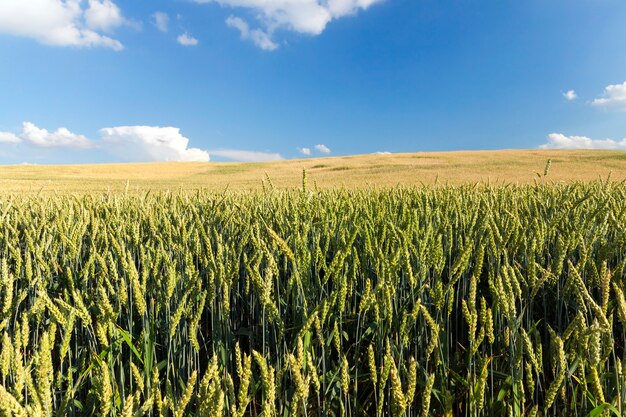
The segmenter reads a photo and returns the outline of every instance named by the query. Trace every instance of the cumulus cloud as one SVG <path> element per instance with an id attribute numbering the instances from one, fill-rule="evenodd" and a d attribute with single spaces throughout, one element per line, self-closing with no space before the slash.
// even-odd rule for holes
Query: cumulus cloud
<path id="1" fill-rule="evenodd" d="M 159 31 L 163 32 L 167 32 L 169 29 L 169 17 L 167 13 L 157 11 L 152 15 L 153 23 L 157 28 Z"/>
<path id="2" fill-rule="evenodd" d="M 94 47 L 106 47 L 118 51 L 123 49 L 122 43 L 100 32 L 107 32 L 121 25 L 125 22 L 120 10 L 111 0 L 89 0 L 86 5 L 80 0 L 1 0 L 0 5 L 0 34 L 33 38 L 42 43 L 57 46 Z"/>
<path id="3" fill-rule="evenodd" d="M 626 138 L 620 141 L 616 141 L 611 139 L 594 139 L 584 136 L 569 136 L 559 133 L 549 133 L 547 143 L 540 145 L 540 149 L 626 149 Z"/>
<path id="4" fill-rule="evenodd" d="M 250 41 L 260 48 L 269 51 L 277 49 L 278 45 L 271 38 L 269 34 L 259 29 L 250 29 L 248 23 L 238 17 L 231 16 L 225 20 L 228 26 L 237 29 L 240 33 L 241 39 Z"/>
<path id="5" fill-rule="evenodd" d="M 47 129 L 41 128 L 32 123 L 27 121 L 22 124 L 21 132 L 16 134 L 12 132 L 0 132 L 0 143 L 10 143 L 17 144 L 24 143 L 34 147 L 43 148 L 61 148 L 88 149 L 94 147 L 94 143 L 83 135 L 75 134 L 70 131 L 66 127 L 61 127 L 54 131 L 48 131 Z"/>
<path id="6" fill-rule="evenodd" d="M 177 37 L 177 39 L 178 43 L 184 46 L 195 46 L 199 43 L 198 39 L 197 39 L 185 32 Z"/>
<path id="7" fill-rule="evenodd" d="M 188 147 L 189 139 L 183 136 L 178 128 L 172 127 L 138 126 L 120 126 L 122 127 L 105 128 L 100 130 L 102 147 L 123 158 L 131 158 L 135 161 L 156 161 L 205 162 L 209 161 L 209 152 L 200 149 Z"/>
<path id="8" fill-rule="evenodd" d="M 99 138 L 92 140 L 83 135 L 74 133 L 63 127 L 51 131 L 41 128 L 30 122 L 24 122 L 21 131 L 17 133 L 0 131 L 0 146 L 15 146 L 22 157 L 30 151 L 37 152 L 45 158 L 46 152 L 56 149 L 63 149 L 83 152 L 88 151 L 108 154 L 116 159 L 131 162 L 148 162 L 152 161 L 175 162 L 208 162 L 210 158 L 210 153 L 226 159 L 245 162 L 265 162 L 283 160 L 282 156 L 278 153 L 233 149 L 219 149 L 211 152 L 189 146 L 190 140 L 181 133 L 179 128 L 173 127 L 145 126 L 122 126 L 99 129 Z"/>
<path id="9" fill-rule="evenodd" d="M 100 129 L 100 139 L 93 141 L 82 135 L 76 134 L 65 128 L 60 128 L 51 132 L 28 122 L 24 122 L 20 133 L 0 132 L 0 143 L 42 149 L 63 149 L 86 150 L 90 149 L 116 156 L 120 159 L 134 162 L 161 161 L 193 161 L 204 162 L 209 161 L 209 153 L 205 150 L 189 147 L 189 139 L 183 136 L 178 128 L 172 127 L 144 126 L 123 126 Z"/>
<path id="10" fill-rule="evenodd" d="M 297 148 L 299 153 L 306 156 L 310 156 L 311 154 L 312 153 L 310 148 L 304 147 L 302 148 Z"/>
<path id="11" fill-rule="evenodd" d="M 8 143 L 12 143 L 16 144 L 21 142 L 20 138 L 14 134 L 10 132 L 1 132 L 0 130 L 0 143 L 4 143 L 4 144 Z"/>
<path id="12" fill-rule="evenodd" d="M 626 82 L 621 84 L 617 84 L 609 85 L 605 88 L 603 96 L 599 98 L 593 99 L 592 105 L 612 110 L 622 111 L 626 111 Z"/>
<path id="13" fill-rule="evenodd" d="M 24 122 L 22 126 L 22 130 L 18 137 L 20 140 L 37 147 L 46 148 L 64 148 L 87 149 L 93 147 L 93 143 L 83 135 L 74 134 L 66 128 L 62 127 L 52 132 L 38 127 L 34 124 L 30 122 Z"/>
<path id="14" fill-rule="evenodd" d="M 325 154 L 330 154 L 331 152 L 331 150 L 325 145 L 321 144 L 317 144 L 314 148 L 319 152 Z"/>
<path id="15" fill-rule="evenodd" d="M 361 10 L 365 10 L 374 4 L 381 2 L 383 0 L 194 0 L 198 3 L 217 3 L 224 6 L 247 9 L 253 11 L 263 28 L 250 31 L 248 23 L 240 18 L 231 16 L 227 21 L 228 25 L 239 30 L 243 39 L 250 40 L 263 49 L 270 50 L 275 49 L 277 45 L 272 41 L 272 34 L 277 29 L 285 29 L 300 33 L 312 35 L 319 35 L 324 31 L 329 22 L 342 17 L 355 14 Z M 268 48 L 267 45 L 276 45 L 272 48 Z"/>
<path id="16" fill-rule="evenodd" d="M 577 99 L 577 93 L 574 91 L 576 90 L 568 90 L 567 92 L 563 93 L 562 94 L 565 99 L 569 101 L 573 101 Z"/>
<path id="17" fill-rule="evenodd" d="M 389 155 L 392 153 L 388 151 L 377 151 L 379 152 L 375 152 L 372 154 L 377 155 Z"/>
<path id="18" fill-rule="evenodd" d="M 85 21 L 90 28 L 104 31 L 108 31 L 125 23 L 125 20 L 122 16 L 121 11 L 117 5 L 110 0 L 89 0 L 89 6 L 84 13 Z"/>
<path id="19" fill-rule="evenodd" d="M 213 155 L 236 161 L 247 162 L 267 162 L 283 160 L 283 157 L 279 153 L 275 153 L 252 151 L 244 150 L 222 149 L 217 150 L 212 150 L 211 153 Z"/>

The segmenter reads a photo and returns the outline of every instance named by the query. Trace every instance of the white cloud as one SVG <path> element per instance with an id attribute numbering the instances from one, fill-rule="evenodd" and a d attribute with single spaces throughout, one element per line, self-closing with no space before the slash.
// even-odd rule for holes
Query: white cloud
<path id="1" fill-rule="evenodd" d="M 311 154 L 312 153 L 310 148 L 305 147 L 303 148 L 297 148 L 299 153 L 301 153 L 303 155 L 310 156 Z"/>
<path id="2" fill-rule="evenodd" d="M 89 0 L 87 8 L 83 8 L 83 2 L 79 0 L 0 0 L 0 34 L 5 34 L 32 38 L 42 43 L 57 46 L 96 47 L 107 47 L 118 51 L 123 49 L 122 43 L 108 36 L 103 35 L 97 31 L 108 31 L 125 22 L 118 7 L 111 0 Z"/>
<path id="3" fill-rule="evenodd" d="M 247 23 L 240 18 L 234 17 L 227 18 L 227 24 L 238 29 L 242 33 L 242 38 L 251 40 L 258 46 L 267 50 L 274 50 L 277 46 L 272 40 L 272 34 L 277 29 L 284 29 L 311 35 L 319 35 L 324 31 L 328 23 L 335 19 L 354 14 L 361 10 L 365 10 L 374 4 L 381 2 L 383 0 L 194 0 L 198 3 L 216 3 L 225 6 L 248 9 L 253 11 L 264 30 L 257 29 L 250 31 Z M 268 48 L 267 45 L 276 45 L 272 48 Z M 246 32 L 250 36 L 243 36 Z M 262 45 L 266 45 L 265 49 Z"/>
<path id="4" fill-rule="evenodd" d="M 377 152 L 372 153 L 375 155 L 390 155 L 391 153 L 392 152 L 384 151 L 379 151 Z"/>
<path id="5" fill-rule="evenodd" d="M 249 25 L 242 18 L 231 16 L 225 20 L 229 27 L 236 28 L 240 33 L 241 39 L 252 41 L 255 45 L 264 50 L 274 50 L 278 48 L 278 46 L 267 33 L 259 29 L 250 30 Z"/>
<path id="6" fill-rule="evenodd" d="M 88 27 L 99 30 L 108 31 L 125 23 L 125 19 L 123 18 L 119 7 L 110 0 L 89 0 L 89 6 L 85 12 L 85 21 Z"/>
<path id="7" fill-rule="evenodd" d="M 583 136 L 569 136 L 559 133 L 548 134 L 548 142 L 538 147 L 542 149 L 626 149 L 626 138 L 620 141 L 616 141 L 611 139 L 593 139 Z"/>
<path id="8" fill-rule="evenodd" d="M 20 143 L 21 139 L 17 136 L 14 134 L 10 132 L 4 132 L 0 131 L 0 143 Z"/>
<path id="9" fill-rule="evenodd" d="M 197 39 L 185 32 L 177 37 L 177 42 L 184 46 L 196 46 L 199 42 Z"/>
<path id="10" fill-rule="evenodd" d="M 237 161 L 246 162 L 267 162 L 283 160 L 283 157 L 278 153 L 273 153 L 253 151 L 241 150 L 223 149 L 218 150 L 212 150 L 210 154 L 217 156 Z"/>
<path id="11" fill-rule="evenodd" d="M 159 31 L 163 32 L 167 32 L 169 28 L 169 17 L 167 13 L 161 12 L 157 11 L 159 12 L 155 12 L 152 16 L 154 25 L 156 26 Z"/>
<path id="12" fill-rule="evenodd" d="M 22 131 L 18 138 L 36 147 L 49 148 L 66 148 L 85 149 L 93 147 L 93 143 L 83 135 L 78 135 L 71 132 L 67 129 L 62 127 L 53 132 L 38 127 L 30 122 L 24 122 L 22 126 Z"/>
<path id="13" fill-rule="evenodd" d="M 314 146 L 315 149 L 321 153 L 326 154 L 330 154 L 331 152 L 331 151 L 326 145 L 320 144 L 318 144 Z"/>
<path id="14" fill-rule="evenodd" d="M 569 101 L 573 101 L 577 99 L 577 93 L 574 91 L 576 90 L 568 90 L 567 92 L 563 93 L 562 94 L 565 99 Z"/>
<path id="15" fill-rule="evenodd" d="M 165 161 L 178 162 L 207 162 L 211 159 L 209 151 L 201 149 L 189 147 L 189 139 L 181 134 L 180 129 L 175 127 L 143 126 L 120 126 L 100 129 L 98 140 L 91 140 L 82 135 L 76 134 L 63 127 L 51 132 L 30 122 L 23 122 L 21 132 L 17 133 L 0 131 L 0 145 L 6 146 L 11 145 L 16 146 L 22 159 L 29 151 L 38 153 L 44 160 L 52 149 L 67 149 L 70 156 L 78 162 L 78 154 L 71 154 L 70 151 L 89 151 L 112 155 L 115 159 L 133 162 Z M 262 162 L 283 160 L 282 156 L 278 153 L 231 149 L 219 149 L 210 153 L 231 160 L 247 162 Z"/>
<path id="16" fill-rule="evenodd" d="M 592 105 L 608 109 L 620 111 L 626 111 L 626 81 L 622 84 L 617 84 L 609 85 L 605 88 L 604 92 L 603 97 L 594 99 Z"/>
<path id="17" fill-rule="evenodd" d="M 189 139 L 183 136 L 178 128 L 170 127 L 142 126 L 124 126 L 101 129 L 99 140 L 95 141 L 90 140 L 84 136 L 73 133 L 65 128 L 60 128 L 53 132 L 40 128 L 29 122 L 24 122 L 20 133 L 0 132 L 0 144 L 15 144 L 33 149 L 50 149 L 57 148 L 80 150 L 90 149 L 112 155 L 124 160 L 136 162 L 151 161 L 197 161 L 204 162 L 209 161 L 209 153 L 204 150 L 188 147 Z"/>
<path id="18" fill-rule="evenodd" d="M 206 162 L 210 159 L 208 151 L 188 147 L 189 139 L 183 136 L 178 128 L 172 127 L 138 126 L 122 126 L 120 127 L 105 128 L 100 130 L 102 144 L 103 148 L 125 159 L 131 159 L 135 161 L 157 161 Z"/>

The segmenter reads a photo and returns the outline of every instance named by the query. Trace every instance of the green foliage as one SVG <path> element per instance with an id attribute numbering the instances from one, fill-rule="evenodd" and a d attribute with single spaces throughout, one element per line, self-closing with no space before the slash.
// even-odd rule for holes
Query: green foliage
<path id="1" fill-rule="evenodd" d="M 303 170 L 302 189 L 283 193 L 269 186 L 264 193 L 177 194 L 28 197 L 3 197 L 0 207 L 0 416 L 297 416 L 301 415 L 434 416 L 552 416 L 623 415 L 626 411 L 625 341 L 626 329 L 626 187 L 610 183 L 496 187 L 484 186 L 397 188 L 384 191 L 312 191 Z"/>

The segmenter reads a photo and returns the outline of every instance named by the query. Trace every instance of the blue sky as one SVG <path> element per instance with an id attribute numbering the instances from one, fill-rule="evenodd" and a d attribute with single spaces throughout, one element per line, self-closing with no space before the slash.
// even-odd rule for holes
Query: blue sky
<path id="1" fill-rule="evenodd" d="M 149 1 L 109 0 L 1 0 L 0 9 L 0 163 L 76 163 L 163 160 L 267 160 L 370 153 L 549 147 L 626 149 L 626 2 L 619 0 L 529 0 L 518 2 L 443 0 L 160 0 Z"/>

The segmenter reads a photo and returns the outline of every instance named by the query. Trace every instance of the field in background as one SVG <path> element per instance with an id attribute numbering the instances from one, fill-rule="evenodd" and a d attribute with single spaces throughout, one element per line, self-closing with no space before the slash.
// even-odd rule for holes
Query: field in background
<path id="1" fill-rule="evenodd" d="M 536 172 L 543 173 L 547 159 L 553 159 L 548 179 L 552 182 L 606 179 L 611 172 L 611 179 L 620 181 L 626 179 L 626 151 L 558 150 L 506 150 L 502 151 L 475 151 L 353 156 L 295 160 L 265 163 L 153 163 L 131 164 L 68 165 L 62 166 L 36 165 L 0 166 L 0 187 L 3 192 L 106 191 L 124 190 L 128 181 L 130 190 L 193 190 L 198 189 L 221 190 L 227 187 L 232 190 L 260 189 L 267 174 L 275 187 L 292 188 L 301 186 L 302 169 L 306 168 L 310 184 L 316 183 L 320 188 L 342 187 L 353 188 L 380 186 L 431 184 L 435 182 L 457 184 L 471 182 L 510 183 L 531 183 L 537 179 Z"/>

